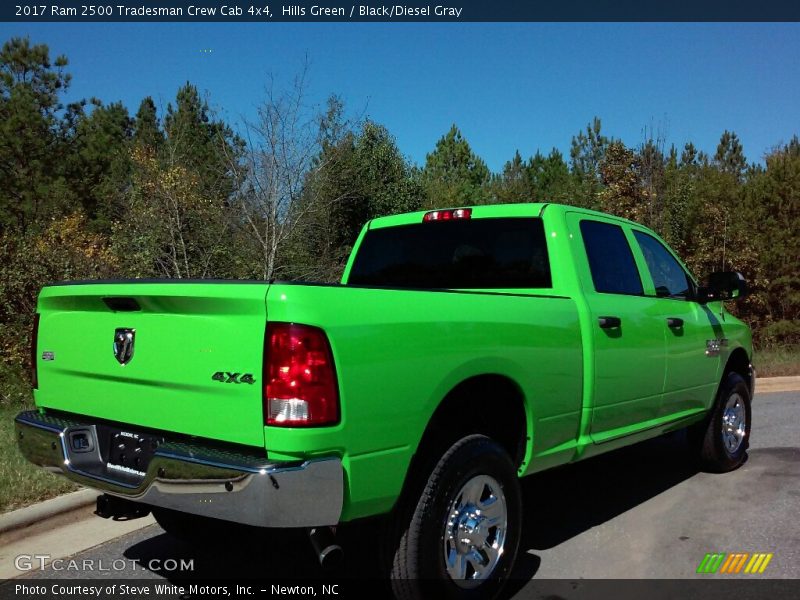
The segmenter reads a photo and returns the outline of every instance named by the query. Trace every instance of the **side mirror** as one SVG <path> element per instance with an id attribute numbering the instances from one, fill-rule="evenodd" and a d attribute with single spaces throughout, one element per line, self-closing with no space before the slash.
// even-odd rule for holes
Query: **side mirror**
<path id="1" fill-rule="evenodd" d="M 697 300 L 702 304 L 714 301 L 725 301 L 743 298 L 748 292 L 747 282 L 739 272 L 715 272 L 710 275 L 706 286 L 698 287 Z"/>

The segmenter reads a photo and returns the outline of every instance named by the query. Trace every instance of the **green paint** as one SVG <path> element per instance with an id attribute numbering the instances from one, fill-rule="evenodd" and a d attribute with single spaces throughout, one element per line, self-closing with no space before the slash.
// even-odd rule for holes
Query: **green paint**
<path id="1" fill-rule="evenodd" d="M 347 286 L 352 258 L 339 286 L 219 282 L 183 283 L 168 282 L 71 285 L 45 287 L 39 298 L 40 323 L 37 406 L 142 426 L 259 447 L 276 460 L 331 455 L 342 456 L 347 483 L 343 520 L 389 511 L 399 493 L 409 464 L 433 412 L 450 390 L 472 377 L 490 374 L 509 378 L 522 392 L 528 425 L 527 446 L 521 476 L 639 441 L 700 419 L 711 406 L 722 368 L 736 347 L 751 355 L 750 330 L 716 303 L 702 307 L 692 302 L 654 298 L 651 280 L 632 235 L 635 224 L 588 211 L 556 205 L 522 204 L 474 207 L 473 218 L 512 217 L 543 218 L 552 270 L 552 288 L 456 292 L 378 289 Z M 336 365 L 341 399 L 341 422 L 331 427 L 293 429 L 263 426 L 261 381 L 266 320 L 302 323 L 322 327 L 329 337 Z M 595 293 L 577 222 L 586 219 L 606 219 L 623 227 L 644 283 L 645 295 L 634 297 Z M 135 354 L 128 365 L 119 365 L 111 352 L 115 328 L 136 329 Z M 134 297 L 142 308 L 136 312 L 112 312 L 103 301 L 104 297 Z M 388 227 L 421 221 L 423 212 L 379 218 L 364 227 Z M 211 378 L 216 371 L 254 373 L 255 384 L 222 383 Z M 618 336 L 597 328 L 597 315 L 620 315 L 624 322 Z M 718 358 L 705 357 L 705 339 L 725 336 L 729 341 Z M 666 316 L 679 316 L 687 322 L 684 336 L 675 336 L 665 325 Z M 54 361 L 40 360 L 43 351 L 55 352 Z M 492 410 L 492 398 L 486 398 L 486 410 Z"/>

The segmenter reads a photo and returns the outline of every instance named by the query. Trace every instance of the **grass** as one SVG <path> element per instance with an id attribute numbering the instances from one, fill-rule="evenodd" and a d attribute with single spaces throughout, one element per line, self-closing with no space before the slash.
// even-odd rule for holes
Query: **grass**
<path id="1" fill-rule="evenodd" d="M 780 347 L 771 349 L 755 350 L 753 362 L 756 369 L 758 377 L 768 377 L 800 375 L 800 347 Z"/>
<path id="2" fill-rule="evenodd" d="M 49 473 L 25 460 L 17 448 L 13 418 L 24 408 L 3 403 L 0 407 L 0 513 L 19 508 L 78 489 L 79 487 L 60 476 Z"/>

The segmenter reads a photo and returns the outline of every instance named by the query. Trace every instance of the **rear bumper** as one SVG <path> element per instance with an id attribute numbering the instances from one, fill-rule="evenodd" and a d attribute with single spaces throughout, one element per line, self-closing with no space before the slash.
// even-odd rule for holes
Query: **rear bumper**
<path id="1" fill-rule="evenodd" d="M 19 448 L 29 461 L 80 484 L 108 494 L 149 505 L 261 527 L 305 527 L 333 525 L 339 522 L 343 500 L 343 471 L 340 459 L 334 457 L 298 462 L 280 462 L 189 443 L 164 441 L 155 451 L 145 472 L 122 472 L 108 468 L 99 452 L 74 452 L 67 442 L 74 430 L 94 434 L 94 423 L 26 411 L 16 417 L 15 424 Z"/>

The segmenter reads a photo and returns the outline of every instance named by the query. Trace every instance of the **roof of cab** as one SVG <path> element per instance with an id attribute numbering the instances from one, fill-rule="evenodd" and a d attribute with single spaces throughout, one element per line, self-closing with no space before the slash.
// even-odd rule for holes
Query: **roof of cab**
<path id="1" fill-rule="evenodd" d="M 514 204 L 500 204 L 454 207 L 450 208 L 472 208 L 471 218 L 514 217 L 538 217 L 547 203 L 518 203 Z M 370 228 L 379 228 L 420 223 L 426 213 L 434 209 L 432 209 L 374 218 L 370 223 Z M 447 208 L 442 208 L 434 210 L 447 210 Z"/>
<path id="2" fill-rule="evenodd" d="M 547 206 L 550 210 L 571 211 L 589 215 L 600 216 L 639 226 L 642 225 L 617 216 L 571 205 L 548 203 L 521 203 L 450 207 L 450 209 L 459 208 L 472 208 L 471 218 L 524 217 L 539 217 Z M 448 210 L 448 208 L 438 208 L 374 218 L 369 224 L 370 229 L 421 223 L 424 215 L 432 210 Z"/>

